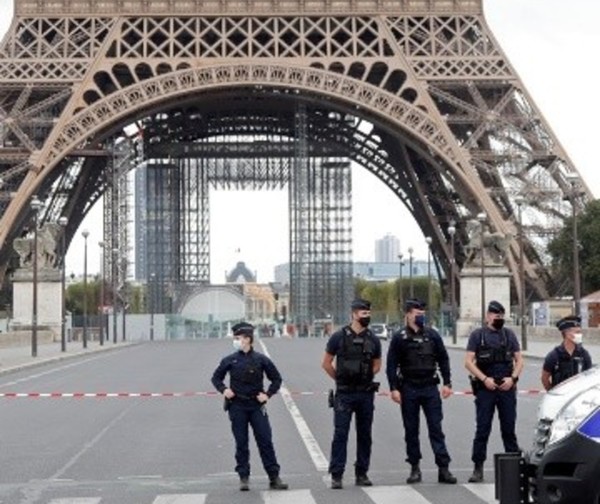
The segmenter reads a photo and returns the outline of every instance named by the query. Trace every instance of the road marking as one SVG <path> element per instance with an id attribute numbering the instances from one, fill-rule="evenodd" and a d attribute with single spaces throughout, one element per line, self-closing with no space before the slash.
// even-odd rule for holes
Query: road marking
<path id="1" fill-rule="evenodd" d="M 206 494 L 166 494 L 164 495 L 159 495 L 154 499 L 153 504 L 204 504 L 206 498 Z"/>
<path id="2" fill-rule="evenodd" d="M 403 485 L 398 485 L 394 486 L 380 486 L 361 489 L 377 504 L 397 504 L 401 502 L 406 502 L 412 504 L 430 504 L 432 503 L 412 487 Z"/>
<path id="3" fill-rule="evenodd" d="M 97 504 L 101 502 L 101 498 L 68 498 L 64 499 L 55 499 L 51 500 L 49 504 Z"/>
<path id="4" fill-rule="evenodd" d="M 285 405 L 288 410 L 304 444 L 317 470 L 323 472 L 327 471 L 329 466 L 328 460 L 321 449 L 317 441 L 300 412 L 289 391 L 285 385 L 281 385 L 280 392 Z M 270 355 L 266 346 L 262 340 L 258 340 L 265 355 L 270 358 Z"/>
<path id="5" fill-rule="evenodd" d="M 261 493 L 265 504 L 317 504 L 313 497 L 310 490 L 289 490 L 280 492 L 276 491 L 265 491 Z"/>
<path id="6" fill-rule="evenodd" d="M 468 484 L 463 484 L 463 486 L 472 493 L 481 499 L 490 504 L 495 504 L 497 501 L 495 497 L 495 485 L 490 483 L 486 484 Z"/>

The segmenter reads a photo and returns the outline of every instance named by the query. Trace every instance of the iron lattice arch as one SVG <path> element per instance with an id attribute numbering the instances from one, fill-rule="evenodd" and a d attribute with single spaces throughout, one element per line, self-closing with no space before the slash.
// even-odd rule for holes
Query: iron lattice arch
<path id="1" fill-rule="evenodd" d="M 361 142 L 351 148 L 363 166 L 370 167 L 405 202 L 426 233 L 433 237 L 436 263 L 449 276 L 450 253 L 447 223 L 454 218 L 458 226 L 457 255 L 466 239 L 465 222 L 480 212 L 486 213 L 490 229 L 514 236 L 507 259 L 516 293 L 522 293 L 517 265 L 519 254 L 515 198 L 526 197 L 523 207 L 525 268 L 528 297 L 542 297 L 557 290 L 545 262 L 545 247 L 576 203 L 569 179 L 576 170 L 499 47 L 485 21 L 480 0 L 330 0 L 326 1 L 270 0 L 252 2 L 250 11 L 242 12 L 238 1 L 172 0 L 162 2 L 57 0 L 15 2 L 16 16 L 0 48 L 0 212 L 0 262 L 3 276 L 11 260 L 11 243 L 31 217 L 27 201 L 36 192 L 46 204 L 42 220 L 53 220 L 59 215 L 70 217 L 66 233 L 70 238 L 84 214 L 113 181 L 115 160 L 107 140 L 129 123 L 181 100 L 227 91 L 301 100 L 355 116 L 375 126 L 372 138 L 381 150 L 372 156 Z M 591 197 L 588 188 L 581 184 L 582 205 Z"/>

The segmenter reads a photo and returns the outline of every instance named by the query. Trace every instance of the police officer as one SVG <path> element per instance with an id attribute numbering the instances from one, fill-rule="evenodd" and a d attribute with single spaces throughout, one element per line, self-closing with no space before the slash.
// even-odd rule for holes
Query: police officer
<path id="1" fill-rule="evenodd" d="M 322 363 L 323 370 L 336 382 L 335 398 L 333 403 L 334 411 L 334 436 L 331 447 L 331 459 L 329 469 L 332 490 L 343 488 L 342 480 L 347 458 L 347 445 L 352 415 L 355 414 L 357 441 L 357 453 L 355 467 L 355 483 L 359 486 L 372 486 L 367 474 L 370 463 L 372 440 L 371 434 L 374 410 L 374 397 L 379 384 L 372 381 L 381 368 L 381 342 L 368 328 L 370 321 L 370 302 L 363 299 L 355 299 L 351 305 L 351 323 L 332 334 L 327 343 Z"/>
<path id="2" fill-rule="evenodd" d="M 542 384 L 545 390 L 549 390 L 563 381 L 575 375 L 592 367 L 592 360 L 590 354 L 582 345 L 581 317 L 572 315 L 563 318 L 557 322 L 556 326 L 562 334 L 563 339 L 562 344 L 557 346 L 547 354 L 544 362 L 541 377 Z"/>
<path id="3" fill-rule="evenodd" d="M 279 476 L 280 469 L 272 441 L 272 433 L 266 409 L 266 403 L 280 388 L 282 381 L 281 375 L 271 360 L 265 355 L 255 352 L 253 348 L 254 327 L 244 321 L 232 326 L 234 353 L 224 358 L 214 372 L 211 380 L 213 385 L 225 398 L 225 407 L 228 411 L 236 446 L 236 471 L 240 478 L 240 490 L 248 492 L 250 472 L 248 438 L 248 426 L 252 427 L 264 469 L 268 475 L 271 489 L 286 490 L 288 485 L 282 482 Z M 271 382 L 266 392 L 263 386 L 263 374 Z M 226 387 L 224 380 L 227 373 L 229 373 L 230 385 Z"/>
<path id="4" fill-rule="evenodd" d="M 438 479 L 439 483 L 456 484 L 457 480 L 449 470 L 450 457 L 446 445 L 442 425 L 443 413 L 438 385 L 440 381 L 438 374 L 438 368 L 444 382 L 440 393 L 445 400 L 452 395 L 451 374 L 448 355 L 442 339 L 438 332 L 426 326 L 425 311 L 426 305 L 422 300 L 412 298 L 405 301 L 406 327 L 394 334 L 388 349 L 386 371 L 390 388 L 391 399 L 400 405 L 404 426 L 407 457 L 406 461 L 411 465 L 411 473 L 407 480 L 409 484 L 421 482 L 422 476 L 419 463 L 422 458 L 419 439 L 420 411 L 422 409 L 427 422 L 430 441 L 438 468 Z"/>
<path id="5" fill-rule="evenodd" d="M 469 337 L 465 360 L 465 367 L 469 371 L 475 399 L 476 417 L 476 430 L 472 450 L 472 460 L 474 464 L 474 471 L 468 482 L 474 483 L 483 482 L 483 467 L 487 453 L 487 445 L 492 426 L 495 409 L 498 410 L 502 440 L 506 452 L 520 452 L 515 432 L 516 416 L 516 384 L 523 367 L 523 362 L 519 343 L 513 331 L 504 327 L 505 308 L 498 301 L 492 301 L 488 304 L 484 327 L 474 330 Z"/>

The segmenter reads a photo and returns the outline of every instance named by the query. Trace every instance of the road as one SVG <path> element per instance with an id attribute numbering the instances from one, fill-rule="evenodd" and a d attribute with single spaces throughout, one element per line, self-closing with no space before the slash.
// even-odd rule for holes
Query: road
<path id="1" fill-rule="evenodd" d="M 472 396 L 457 394 L 445 401 L 444 426 L 452 459 L 451 469 L 459 479 L 457 487 L 439 485 L 426 433 L 422 436 L 424 483 L 408 487 L 404 482 L 408 474 L 399 408 L 384 394 L 376 398 L 373 454 L 370 475 L 375 485 L 370 489 L 354 488 L 351 458 L 343 491 L 330 491 L 326 470 L 332 433 L 332 415 L 326 404 L 326 392 L 332 384 L 320 367 L 325 339 L 266 339 L 257 343 L 257 350 L 269 352 L 285 378 L 285 390 L 271 400 L 268 407 L 283 478 L 290 484 L 289 492 L 266 492 L 267 480 L 253 443 L 251 449 L 253 468 L 250 493 L 242 494 L 238 491 L 233 458 L 233 441 L 220 396 L 214 395 L 209 379 L 220 358 L 231 351 L 231 340 L 209 340 L 146 343 L 0 376 L 0 504 L 228 504 L 233 502 L 285 504 L 387 504 L 402 502 L 414 504 L 481 504 L 494 502 L 492 462 L 486 467 L 486 484 L 470 486 L 466 482 L 471 470 L 470 449 L 474 428 L 474 409 Z M 534 425 L 539 395 L 520 393 L 518 433 L 521 445 L 527 448 Z M 468 389 L 462 351 L 450 350 L 456 392 Z M 526 360 L 526 369 L 519 384 L 522 389 L 539 388 L 540 360 Z M 502 450 L 496 421 L 490 444 L 490 454 Z M 63 397 L 70 393 L 88 393 L 83 397 Z M 34 397 L 38 393 L 54 393 L 54 397 Z M 131 395 L 138 393 L 155 393 L 153 397 Z M 21 397 L 7 397 L 6 393 L 21 393 Z M 348 453 L 354 454 L 353 438 Z M 117 398 L 105 393 L 122 393 Z"/>

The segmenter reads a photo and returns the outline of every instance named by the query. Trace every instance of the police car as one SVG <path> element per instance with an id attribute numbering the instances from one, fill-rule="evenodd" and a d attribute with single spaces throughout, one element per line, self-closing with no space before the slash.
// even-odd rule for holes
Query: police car
<path id="1" fill-rule="evenodd" d="M 600 366 L 596 366 L 579 374 L 551 389 L 543 398 L 539 407 L 533 447 L 526 457 L 526 462 L 530 496 L 533 503 L 546 504 L 600 504 Z"/>

